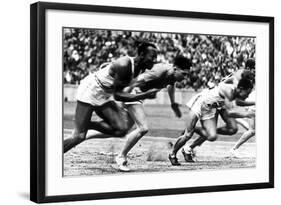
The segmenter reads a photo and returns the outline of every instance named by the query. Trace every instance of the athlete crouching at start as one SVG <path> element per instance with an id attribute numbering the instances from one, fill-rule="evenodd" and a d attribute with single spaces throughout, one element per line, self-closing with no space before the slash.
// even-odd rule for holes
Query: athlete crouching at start
<path id="1" fill-rule="evenodd" d="M 78 88 L 76 109 L 75 114 L 75 127 L 71 138 L 64 140 L 64 152 L 66 152 L 86 139 L 87 132 L 91 129 L 98 131 L 105 134 L 109 134 L 118 137 L 123 137 L 128 131 L 132 125 L 127 112 L 124 111 L 122 107 L 118 106 L 114 100 L 124 101 L 129 102 L 149 98 L 155 96 L 156 90 L 151 90 L 138 94 L 134 94 L 123 91 L 124 87 L 128 86 L 132 81 L 135 78 L 146 69 L 151 69 L 156 61 L 157 57 L 157 49 L 154 44 L 147 42 L 142 42 L 137 49 L 137 57 L 132 57 L 126 56 L 120 58 L 113 62 L 102 66 L 103 68 L 92 74 L 90 74 L 82 80 Z M 94 112 L 103 120 L 99 121 L 91 121 L 92 113 Z"/>
<path id="2" fill-rule="evenodd" d="M 161 63 L 155 64 L 151 70 L 146 70 L 143 74 L 139 75 L 136 82 L 132 85 L 133 89 L 127 88 L 133 93 L 145 92 L 151 89 L 158 89 L 167 88 L 171 104 L 171 108 L 177 117 L 181 117 L 181 112 L 179 108 L 179 104 L 175 102 L 175 83 L 183 80 L 185 75 L 189 73 L 189 71 L 191 64 L 189 60 L 185 57 L 179 54 L 174 60 L 173 64 Z M 135 125 L 134 129 L 131 130 L 126 136 L 126 141 L 119 155 L 115 159 L 119 170 L 124 171 L 130 171 L 128 164 L 127 156 L 129 152 L 135 145 L 148 131 L 148 126 L 143 104 L 143 101 L 137 101 L 133 102 L 125 102 L 124 105 L 128 111 Z"/>
<path id="3" fill-rule="evenodd" d="M 248 79 L 243 78 L 239 81 L 237 86 L 232 84 L 221 83 L 217 86 L 211 89 L 207 90 L 207 89 L 194 96 L 187 104 L 189 111 L 187 115 L 186 127 L 184 132 L 177 140 L 173 147 L 172 153 L 169 155 L 169 159 L 172 165 L 176 166 L 180 165 L 176 156 L 178 152 L 194 134 L 196 124 L 200 118 L 202 126 L 202 134 L 201 138 L 204 142 L 207 138 L 208 141 L 215 141 L 217 138 L 217 109 L 223 107 L 226 101 L 232 101 L 236 99 L 241 99 L 243 100 L 247 98 L 253 87 L 252 82 Z M 251 117 L 255 114 L 252 112 L 245 112 L 241 113 L 238 111 L 233 111 L 229 110 L 227 114 L 231 117 Z M 202 142 L 198 142 L 199 145 Z"/>

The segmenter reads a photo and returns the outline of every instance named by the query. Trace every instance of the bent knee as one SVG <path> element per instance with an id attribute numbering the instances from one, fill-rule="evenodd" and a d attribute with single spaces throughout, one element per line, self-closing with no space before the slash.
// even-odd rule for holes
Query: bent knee
<path id="1" fill-rule="evenodd" d="M 207 141 L 213 141 L 217 140 L 217 134 L 213 134 L 209 135 L 207 139 L 209 140 Z"/>

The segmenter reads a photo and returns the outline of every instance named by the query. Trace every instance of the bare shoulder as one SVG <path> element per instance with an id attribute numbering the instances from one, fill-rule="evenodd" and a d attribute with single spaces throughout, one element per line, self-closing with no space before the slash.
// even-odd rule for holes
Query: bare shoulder
<path id="1" fill-rule="evenodd" d="M 122 57 L 116 60 L 117 61 L 112 62 L 111 70 L 116 74 L 120 76 L 124 76 L 132 74 L 131 73 L 131 59 L 130 61 L 129 57 Z"/>
<path id="2" fill-rule="evenodd" d="M 220 95 L 221 95 L 225 98 L 226 98 L 231 101 L 233 100 L 234 96 L 235 86 L 232 84 L 223 83 L 219 84 L 219 91 Z"/>
<path id="3" fill-rule="evenodd" d="M 235 78 L 239 81 L 242 77 L 242 73 L 246 70 L 244 69 L 241 69 L 237 70 L 234 74 Z"/>
<path id="4" fill-rule="evenodd" d="M 113 66 L 118 69 L 118 68 L 122 68 L 131 67 L 131 62 L 129 58 L 130 57 L 123 56 L 125 57 L 120 57 L 120 58 L 113 62 Z"/>
<path id="5" fill-rule="evenodd" d="M 233 91 L 234 90 L 236 86 L 232 84 L 222 83 L 219 85 L 222 90 L 229 91 Z"/>

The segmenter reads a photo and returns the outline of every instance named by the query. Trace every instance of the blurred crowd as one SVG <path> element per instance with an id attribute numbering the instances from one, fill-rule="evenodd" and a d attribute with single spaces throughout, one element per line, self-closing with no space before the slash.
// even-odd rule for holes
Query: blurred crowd
<path id="1" fill-rule="evenodd" d="M 115 31 L 107 30 L 82 29 L 64 28 L 63 33 L 64 37 L 63 41 L 64 75 L 64 83 L 75 84 L 79 84 L 80 80 L 84 78 L 88 73 L 96 71 L 102 63 L 109 62 L 125 55 L 134 56 L 136 53 L 136 44 L 142 41 L 149 41 L 155 43 L 159 49 L 158 61 L 163 62 L 172 63 L 175 56 L 180 55 L 187 57 L 190 61 L 190 74 L 181 82 L 177 84 L 177 88 L 187 88 L 191 87 L 196 90 L 201 88 L 210 87 L 217 84 L 223 77 L 244 66 L 245 62 L 248 58 L 255 58 L 255 38 L 247 37 L 188 34 L 155 33 L 145 32 Z"/>

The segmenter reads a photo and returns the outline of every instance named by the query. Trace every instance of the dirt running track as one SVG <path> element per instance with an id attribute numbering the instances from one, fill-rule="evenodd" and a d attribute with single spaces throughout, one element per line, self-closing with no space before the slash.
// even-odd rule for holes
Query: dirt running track
<path id="1" fill-rule="evenodd" d="M 226 169 L 249 168 L 254 168 L 256 164 L 256 144 L 254 138 L 240 148 L 241 154 L 243 158 L 229 158 L 229 149 L 233 146 L 235 142 L 241 135 L 244 130 L 240 128 L 240 132 L 232 136 L 220 136 L 217 142 L 207 142 L 196 149 L 196 163 L 185 163 L 180 152 L 178 154 L 179 161 L 183 164 L 179 167 L 171 166 L 168 160 L 168 154 L 171 150 L 172 145 L 175 141 L 177 137 L 184 127 L 184 119 L 179 119 L 174 116 L 169 106 L 158 105 L 156 106 L 145 106 L 145 109 L 150 130 L 147 136 L 141 139 L 135 147 L 131 151 L 129 155 L 129 165 L 132 171 L 130 172 L 161 172 L 187 170 Z M 126 139 L 112 138 L 110 139 L 94 139 L 88 140 L 77 146 L 64 155 L 64 176 L 83 176 L 117 174 L 131 174 L 129 173 L 123 173 L 117 170 L 114 162 L 114 158 L 120 151 Z M 75 103 L 64 103 L 64 138 L 69 137 L 73 128 L 73 118 Z M 182 110 L 185 115 L 184 106 Z"/>

